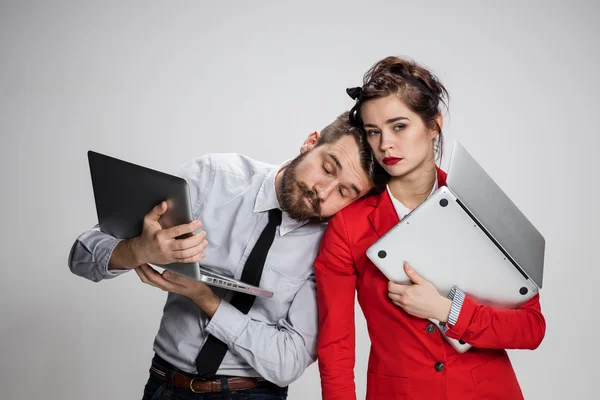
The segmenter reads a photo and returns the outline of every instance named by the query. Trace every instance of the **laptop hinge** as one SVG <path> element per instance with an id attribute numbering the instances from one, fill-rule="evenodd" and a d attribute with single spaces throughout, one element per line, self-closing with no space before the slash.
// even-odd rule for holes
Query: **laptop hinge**
<path id="1" fill-rule="evenodd" d="M 458 198 L 455 199 L 457 203 L 472 219 L 504 255 L 514 266 L 523 276 L 525 279 L 529 280 L 529 276 L 522 270 L 516 262 L 504 249 L 495 239 L 488 231 Z"/>

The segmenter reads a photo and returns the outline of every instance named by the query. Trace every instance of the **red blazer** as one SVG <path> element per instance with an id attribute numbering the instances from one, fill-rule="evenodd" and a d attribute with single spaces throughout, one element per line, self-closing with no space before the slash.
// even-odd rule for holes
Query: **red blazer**
<path id="1" fill-rule="evenodd" d="M 394 305 L 387 295 L 388 280 L 365 255 L 367 248 L 399 222 L 396 212 L 387 191 L 381 194 L 362 199 L 347 207 L 330 220 L 322 240 L 320 250 L 315 262 L 319 316 L 318 359 L 324 400 L 356 399 L 354 377 L 355 351 L 355 322 L 354 317 L 355 291 L 366 320 L 371 343 L 367 381 L 367 400 L 422 399 L 464 400 L 471 399 L 524 399 L 520 387 L 505 349 L 536 349 L 545 335 L 545 320 L 541 312 L 538 294 L 517 310 L 501 310 L 478 304 L 467 296 L 456 324 L 446 332 L 449 337 L 466 341 L 475 347 L 463 354 L 457 353 L 441 335 L 438 329 L 427 320 L 413 317 Z M 446 174 L 438 170 L 438 184 L 444 187 Z"/>

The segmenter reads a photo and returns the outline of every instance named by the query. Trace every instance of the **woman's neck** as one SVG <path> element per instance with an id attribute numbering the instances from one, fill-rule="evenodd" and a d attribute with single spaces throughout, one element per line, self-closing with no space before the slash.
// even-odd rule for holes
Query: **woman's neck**
<path id="1" fill-rule="evenodd" d="M 424 201 L 425 201 L 430 194 L 433 187 L 437 179 L 437 172 L 435 163 L 428 163 L 420 168 L 411 172 L 406 175 L 398 177 L 393 177 L 388 184 L 392 195 L 404 205 L 411 210 L 413 210 Z"/>

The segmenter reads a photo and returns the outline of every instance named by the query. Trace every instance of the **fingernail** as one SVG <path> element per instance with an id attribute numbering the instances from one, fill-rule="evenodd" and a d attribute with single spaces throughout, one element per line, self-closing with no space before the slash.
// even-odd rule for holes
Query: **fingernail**
<path id="1" fill-rule="evenodd" d="M 169 277 L 170 279 L 171 273 L 169 271 L 165 271 L 163 275 L 164 277 L 168 279 Z"/>

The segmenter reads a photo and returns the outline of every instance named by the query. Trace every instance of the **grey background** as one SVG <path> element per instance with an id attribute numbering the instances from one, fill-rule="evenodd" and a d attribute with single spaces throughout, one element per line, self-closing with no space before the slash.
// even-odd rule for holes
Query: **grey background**
<path id="1" fill-rule="evenodd" d="M 597 132 L 599 47 L 598 6 L 594 1 L 531 2 L 505 1 L 403 2 L 259 2 L 144 1 L 132 2 L 2 1 L 0 8 L 1 251 L 0 384 L 3 399 L 140 399 L 166 294 L 141 283 L 134 272 L 98 285 L 72 275 L 67 268 L 68 250 L 77 235 L 97 222 L 85 151 L 92 149 L 169 172 L 188 159 L 210 152 L 238 152 L 275 164 L 296 155 L 304 138 L 353 104 L 343 89 L 361 84 L 362 74 L 375 62 L 386 55 L 407 55 L 435 70 L 451 92 L 450 113 L 444 122 L 448 142 L 459 139 L 547 238 L 547 258 L 542 303 L 548 326 L 546 338 L 538 351 L 510 351 L 526 399 L 578 399 L 594 397 L 598 370 L 597 256 L 598 194 L 595 171 L 600 143 Z M 358 398 L 364 398 L 369 339 L 358 307 L 356 379 Z M 315 363 L 290 389 L 290 399 L 320 399 L 318 368 Z"/>

